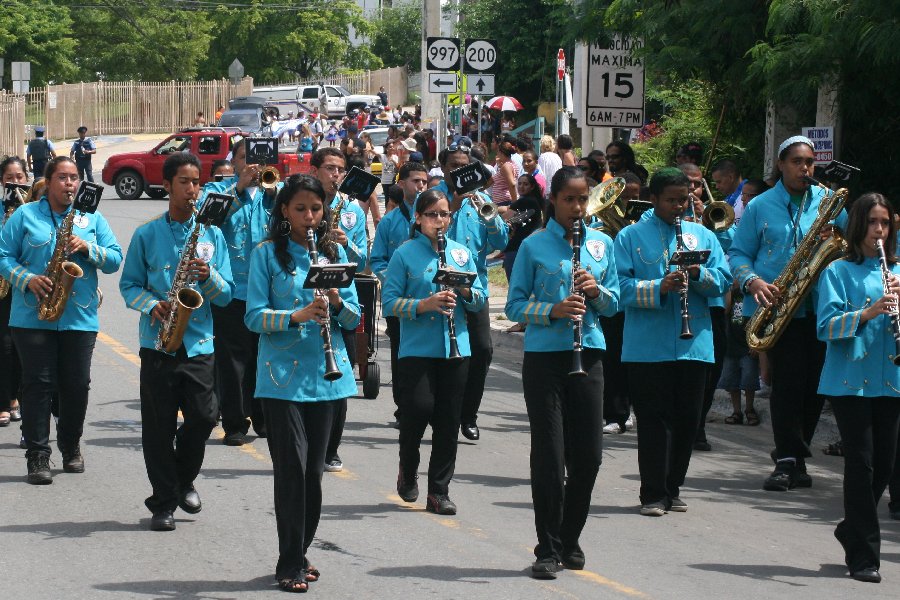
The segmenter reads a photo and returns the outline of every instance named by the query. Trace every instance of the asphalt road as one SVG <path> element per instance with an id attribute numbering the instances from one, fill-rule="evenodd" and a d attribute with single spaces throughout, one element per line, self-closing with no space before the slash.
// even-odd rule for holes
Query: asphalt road
<path id="1" fill-rule="evenodd" d="M 762 480 L 770 469 L 771 432 L 765 427 L 707 426 L 714 452 L 695 454 L 682 497 L 690 506 L 688 513 L 649 518 L 638 515 L 636 433 L 606 436 L 604 459 L 581 544 L 588 558 L 585 572 L 563 572 L 555 582 L 538 582 L 527 577 L 535 541 L 528 469 L 529 439 L 520 378 L 521 355 L 503 346 L 496 350 L 481 414 L 482 441 L 473 444 L 462 439 L 451 495 L 460 509 L 456 517 L 440 517 L 424 512 L 424 497 L 414 505 L 404 504 L 396 494 L 397 431 L 388 426 L 392 411 L 387 347 L 379 351 L 383 383 L 378 400 L 352 399 L 341 453 L 346 470 L 326 475 L 322 522 L 309 558 L 323 572 L 321 581 L 312 585 L 309 593 L 328 598 L 435 598 L 439 599 L 752 598 L 896 598 L 900 576 L 900 523 L 888 520 L 883 506 L 882 585 L 861 584 L 845 577 L 841 550 L 831 533 L 841 513 L 841 459 L 817 455 L 809 465 L 815 487 L 781 494 L 761 491 Z M 106 299 L 101 311 L 101 331 L 93 358 L 91 398 L 83 442 L 87 473 L 62 474 L 57 452 L 53 486 L 25 485 L 25 464 L 17 427 L 0 428 L 0 569 L 3 598 L 258 598 L 278 594 L 273 577 L 277 543 L 273 510 L 271 464 L 264 438 L 237 449 L 221 445 L 222 430 L 214 431 L 197 485 L 204 507 L 198 515 L 176 512 L 177 531 L 168 533 L 148 532 L 149 514 L 141 503 L 150 492 L 141 456 L 136 313 L 124 307 L 115 276 L 100 276 Z M 135 227 L 166 208 L 166 201 L 104 199 L 101 208 L 125 249 Z M 423 464 L 429 450 L 426 436 Z"/>

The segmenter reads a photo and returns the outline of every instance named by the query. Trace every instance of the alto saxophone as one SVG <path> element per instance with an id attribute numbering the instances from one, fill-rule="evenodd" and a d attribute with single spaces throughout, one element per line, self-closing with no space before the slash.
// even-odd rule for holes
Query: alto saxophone
<path id="1" fill-rule="evenodd" d="M 160 327 L 159 335 L 156 344 L 156 350 L 174 353 L 181 347 L 184 335 L 188 326 L 191 313 L 202 306 L 204 300 L 202 296 L 193 286 L 189 279 L 188 267 L 196 252 L 202 225 L 197 221 L 182 251 L 180 260 L 174 276 L 172 285 L 167 296 L 167 300 L 170 305 L 170 312 Z"/>
<path id="2" fill-rule="evenodd" d="M 52 291 L 40 300 L 38 307 L 38 319 L 45 321 L 56 321 L 60 319 L 64 311 L 75 281 L 84 275 L 83 269 L 77 264 L 67 260 L 68 256 L 67 248 L 72 231 L 76 214 L 76 210 L 72 207 L 56 231 L 56 241 L 52 255 L 44 275 L 51 280 Z M 66 192 L 70 203 L 73 196 L 72 192 Z"/>
<path id="3" fill-rule="evenodd" d="M 824 269 L 846 251 L 846 242 L 836 230 L 828 239 L 821 239 L 821 234 L 825 226 L 839 215 L 848 197 L 848 189 L 842 188 L 826 195 L 820 202 L 817 216 L 810 228 L 799 244 L 794 254 L 774 282 L 780 293 L 779 297 L 768 306 L 760 304 L 746 325 L 746 339 L 750 350 L 765 351 L 773 347 L 784 331 L 799 306 Z M 819 182 L 811 178 L 806 178 L 811 185 L 822 186 Z"/>
<path id="4" fill-rule="evenodd" d="M 7 297 L 11 289 L 11 283 L 5 278 L 0 275 L 0 299 L 3 299 Z M 3 226 L 6 223 L 18 207 L 19 206 L 12 205 L 5 210 L 3 220 Z M 31 195 L 30 189 L 24 199 L 19 188 L 16 188 L 15 191 L 20 205 L 28 202 Z"/>

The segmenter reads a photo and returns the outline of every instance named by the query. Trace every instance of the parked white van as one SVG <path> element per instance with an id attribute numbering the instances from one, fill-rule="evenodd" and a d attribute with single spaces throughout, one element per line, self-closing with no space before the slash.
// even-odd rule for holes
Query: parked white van
<path id="1" fill-rule="evenodd" d="M 262 97 L 268 100 L 265 106 L 274 106 L 278 108 L 281 115 L 285 115 L 289 112 L 296 114 L 300 107 L 298 100 L 300 86 L 293 85 L 287 86 L 254 87 L 252 91 L 252 96 Z"/>

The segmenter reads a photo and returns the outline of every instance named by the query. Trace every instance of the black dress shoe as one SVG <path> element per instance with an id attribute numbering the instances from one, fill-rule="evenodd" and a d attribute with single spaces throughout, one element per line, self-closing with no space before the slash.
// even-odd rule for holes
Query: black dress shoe
<path id="1" fill-rule="evenodd" d="M 584 552 L 579 548 L 577 548 L 572 550 L 563 552 L 562 561 L 562 566 L 569 570 L 583 570 L 585 563 L 585 557 Z"/>
<path id="2" fill-rule="evenodd" d="M 150 529 L 153 531 L 172 531 L 176 528 L 173 511 L 168 510 L 165 510 L 154 513 L 150 522 Z"/>
<path id="3" fill-rule="evenodd" d="M 882 578 L 878 570 L 874 567 L 867 567 L 867 568 L 851 573 L 850 575 L 853 579 L 864 582 L 875 583 L 881 583 Z"/>
<path id="4" fill-rule="evenodd" d="M 537 579 L 556 579 L 558 572 L 562 569 L 562 565 L 554 558 L 542 558 L 544 559 L 539 559 L 534 562 L 531 569 L 531 577 Z"/>
<path id="5" fill-rule="evenodd" d="M 464 437 L 470 440 L 475 441 L 480 440 L 480 431 L 476 423 L 471 423 L 469 424 L 463 424 L 461 427 L 461 431 Z"/>
<path id="6" fill-rule="evenodd" d="M 199 513 L 202 509 L 202 505 L 200 497 L 198 493 L 193 486 L 192 486 L 182 491 L 179 500 L 179 507 L 186 512 L 190 514 L 194 514 Z"/>
<path id="7" fill-rule="evenodd" d="M 414 502 L 418 499 L 419 491 L 417 481 L 419 475 L 415 474 L 409 476 L 405 476 L 401 467 L 398 474 L 397 485 L 398 495 L 406 502 Z"/>
<path id="8" fill-rule="evenodd" d="M 223 439 L 223 443 L 228 446 L 241 446 L 245 444 L 245 434 L 241 432 L 233 432 L 225 435 Z"/>
<path id="9" fill-rule="evenodd" d="M 712 450 L 711 446 L 707 440 L 703 440 L 701 441 L 695 441 L 693 444 L 693 449 L 699 451 L 710 451 Z"/>

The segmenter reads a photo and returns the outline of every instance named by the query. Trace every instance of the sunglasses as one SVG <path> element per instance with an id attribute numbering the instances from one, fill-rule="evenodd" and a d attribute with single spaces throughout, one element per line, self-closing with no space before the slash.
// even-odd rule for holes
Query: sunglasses
<path id="1" fill-rule="evenodd" d="M 464 142 L 452 142 L 447 148 L 449 152 L 455 152 L 459 151 L 468 154 L 471 150 L 471 144 Z"/>
<path id="2" fill-rule="evenodd" d="M 447 211 L 429 211 L 421 214 L 425 217 L 432 219 L 442 218 L 443 219 L 450 217 L 451 213 Z"/>

